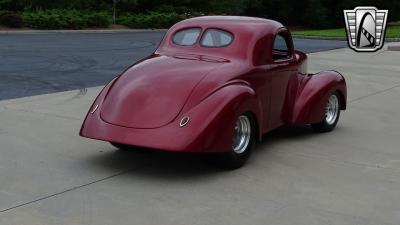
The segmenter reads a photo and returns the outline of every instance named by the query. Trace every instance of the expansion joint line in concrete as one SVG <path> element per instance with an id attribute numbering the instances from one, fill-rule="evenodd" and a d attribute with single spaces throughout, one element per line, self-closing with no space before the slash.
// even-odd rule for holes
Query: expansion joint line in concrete
<path id="1" fill-rule="evenodd" d="M 366 98 L 377 95 L 383 93 L 384 93 L 393 89 L 400 87 L 400 84 L 396 84 L 396 85 L 383 90 L 378 91 L 367 95 L 356 98 L 349 101 L 348 102 L 348 103 L 352 103 Z"/>
<path id="2" fill-rule="evenodd" d="M 44 196 L 34 200 L 19 204 L 8 208 L 2 209 L 0 209 L 0 213 L 4 213 L 12 210 L 18 208 L 36 203 L 53 197 L 58 196 L 65 193 L 69 192 L 86 187 L 100 182 L 114 178 L 118 176 L 126 174 L 141 167 L 142 166 L 140 166 L 127 170 L 125 170 L 115 174 L 96 180 L 93 181 L 88 183 L 73 187 L 60 192 Z"/>

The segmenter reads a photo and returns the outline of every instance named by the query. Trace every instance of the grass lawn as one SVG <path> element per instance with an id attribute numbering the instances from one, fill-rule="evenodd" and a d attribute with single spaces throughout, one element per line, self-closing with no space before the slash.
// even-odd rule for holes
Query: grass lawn
<path id="1" fill-rule="evenodd" d="M 346 33 L 344 28 L 338 28 L 336 29 L 315 30 L 302 30 L 294 31 L 291 33 L 295 36 L 301 36 L 320 37 L 341 37 L 345 38 L 346 37 Z M 390 25 L 387 27 L 386 34 L 386 38 L 400 38 L 400 25 L 395 24 L 397 25 Z"/>

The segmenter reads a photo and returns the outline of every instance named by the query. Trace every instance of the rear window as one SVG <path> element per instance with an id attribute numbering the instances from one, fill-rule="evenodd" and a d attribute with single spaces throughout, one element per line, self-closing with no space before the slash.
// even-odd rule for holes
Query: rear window
<path id="1" fill-rule="evenodd" d="M 206 47 L 213 47 L 217 48 L 221 47 L 225 47 L 231 44 L 233 40 L 233 35 L 230 33 L 222 30 L 216 29 L 208 29 L 204 34 L 201 41 L 201 46 Z"/>
<path id="2" fill-rule="evenodd" d="M 173 42 L 178 45 L 186 46 L 190 46 L 195 44 L 200 34 L 201 30 L 200 28 L 188 28 L 190 29 L 186 29 L 176 32 L 174 36 L 173 37 Z"/>

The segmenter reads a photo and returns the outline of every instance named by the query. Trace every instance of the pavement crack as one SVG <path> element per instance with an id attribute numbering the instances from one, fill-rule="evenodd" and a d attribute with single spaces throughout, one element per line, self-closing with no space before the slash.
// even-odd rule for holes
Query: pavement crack
<path id="1" fill-rule="evenodd" d="M 352 103 L 366 98 L 380 94 L 396 88 L 400 87 L 400 83 L 386 89 L 381 90 L 367 95 L 356 98 L 349 101 L 348 102 L 348 103 Z"/>
<path id="2" fill-rule="evenodd" d="M 399 169 L 382 165 L 380 164 L 371 164 L 346 160 L 333 159 L 331 158 L 319 155 L 314 155 L 301 153 L 297 153 L 291 152 L 291 153 L 280 151 L 276 151 L 276 153 L 280 153 L 294 156 L 306 158 L 320 159 L 325 160 L 331 162 L 335 164 L 342 165 L 348 165 L 361 167 L 365 167 L 375 169 L 384 169 L 396 171 L 399 171 Z"/>
<path id="3" fill-rule="evenodd" d="M 143 166 L 143 165 L 131 169 L 125 170 L 115 174 L 96 180 L 93 181 L 85 184 L 80 185 L 67 189 L 63 191 L 48 195 L 23 203 L 7 208 L 0 210 L 0 213 L 4 213 L 14 209 L 33 204 L 44 200 L 70 192 L 79 189 L 107 180 L 126 174 L 130 172 Z"/>

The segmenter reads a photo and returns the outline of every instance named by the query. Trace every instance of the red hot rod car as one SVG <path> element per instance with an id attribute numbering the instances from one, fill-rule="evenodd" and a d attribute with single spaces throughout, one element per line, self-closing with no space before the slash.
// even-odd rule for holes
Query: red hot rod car
<path id="1" fill-rule="evenodd" d="M 338 122 L 341 110 L 346 110 L 346 85 L 344 77 L 336 71 L 325 71 L 314 74 L 307 74 L 307 56 L 299 51 L 295 51 L 290 32 L 281 24 L 275 21 L 260 18 L 214 16 L 188 19 L 176 24 L 168 31 L 155 52 L 148 57 L 134 64 L 105 86 L 93 104 L 85 119 L 80 132 L 81 136 L 110 142 L 117 147 L 137 146 L 183 152 L 221 152 L 223 164 L 233 169 L 242 166 L 249 156 L 257 140 L 261 140 L 263 134 L 285 124 L 311 124 L 316 131 L 325 132 L 333 130 Z"/>

